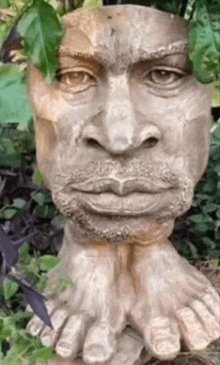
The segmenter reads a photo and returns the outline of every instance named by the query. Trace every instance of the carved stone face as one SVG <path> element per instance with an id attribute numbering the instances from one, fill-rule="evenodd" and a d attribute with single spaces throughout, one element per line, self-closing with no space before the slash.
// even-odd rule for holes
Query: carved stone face
<path id="1" fill-rule="evenodd" d="M 79 226 L 82 232 L 90 236 L 94 233 L 97 238 L 111 240 L 128 240 L 157 222 L 164 222 L 165 226 L 188 209 L 191 204 L 194 186 L 201 176 L 207 163 L 211 98 L 206 86 L 198 83 L 190 71 L 186 45 L 187 31 L 187 24 L 182 18 L 150 8 L 131 5 L 100 7 L 93 10 L 81 9 L 65 16 L 66 32 L 60 51 L 60 68 L 56 82 L 49 86 L 36 68 L 31 68 L 29 88 L 35 114 L 37 155 L 39 167 L 45 175 L 55 203 L 62 213 Z"/>

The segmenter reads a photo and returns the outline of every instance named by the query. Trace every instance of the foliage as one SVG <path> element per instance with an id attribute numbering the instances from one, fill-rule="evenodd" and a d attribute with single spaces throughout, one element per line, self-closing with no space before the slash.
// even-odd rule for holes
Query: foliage
<path id="1" fill-rule="evenodd" d="M 27 103 L 27 99 L 25 81 L 24 75 L 20 71 L 18 66 L 8 65 L 10 64 L 5 65 L 0 63 L 0 90 L 2 90 L 0 103 L 1 109 L 1 117 L 4 123 L 20 123 L 21 126 L 32 117 L 31 109 L 30 108 L 29 103 Z"/>
<path id="2" fill-rule="evenodd" d="M 21 287 L 27 302 L 29 303 L 31 307 L 35 312 L 47 325 L 52 327 L 44 302 L 45 298 L 39 293 L 34 290 L 29 280 L 19 271 L 17 271 L 15 266 L 18 260 L 18 253 L 16 248 L 4 232 L 4 231 L 0 226 L 0 252 L 1 256 L 0 277 L 1 281 L 3 281 L 3 293 L 1 293 L 1 306 L 7 307 L 5 300 L 6 300 L 13 296 L 17 291 L 19 286 Z"/>
<path id="3" fill-rule="evenodd" d="M 37 67 L 38 67 L 48 80 L 52 80 L 54 78 L 58 64 L 58 60 L 56 56 L 62 36 L 62 30 L 61 23 L 53 7 L 44 1 L 40 0 L 34 0 L 30 7 L 25 12 L 18 24 L 17 29 L 19 34 L 24 40 L 24 44 L 25 52 L 28 58 L 29 62 L 33 63 Z"/>
<path id="4" fill-rule="evenodd" d="M 191 208 L 185 215 L 176 227 L 174 241 L 178 241 L 178 247 L 183 254 L 189 258 L 196 259 L 218 259 L 220 247 L 219 242 L 219 210 L 220 202 L 219 189 L 220 185 L 219 178 L 220 174 L 219 167 L 219 153 L 220 143 L 219 138 L 220 118 L 213 128 L 209 160 L 205 174 L 195 189 L 193 204 Z"/>
<path id="5" fill-rule="evenodd" d="M 39 175 L 33 162 L 35 150 L 33 125 L 29 122 L 29 129 L 22 131 L 17 129 L 19 123 L 2 125 L 0 147 L 5 148 L 1 161 L 0 180 L 0 222 L 11 223 L 5 226 L 7 231 L 14 231 L 13 242 L 1 229 L 0 246 L 0 261 L 2 270 L 0 288 L 0 333 L 0 364 L 2 358 L 4 365 L 13 363 L 21 365 L 29 364 L 28 359 L 32 360 L 33 365 L 43 362 L 55 355 L 54 351 L 44 347 L 38 339 L 32 337 L 25 328 L 32 314 L 25 312 L 26 302 L 31 304 L 34 311 L 49 324 L 46 310 L 42 312 L 44 297 L 39 293 L 47 290 L 47 277 L 46 273 L 56 267 L 60 262 L 60 258 L 49 253 L 42 255 L 42 251 L 34 249 L 28 242 L 34 243 L 36 240 L 36 246 L 40 248 L 46 241 L 50 246 L 50 235 L 41 235 L 36 227 L 39 220 L 46 221 L 57 217 L 57 210 L 54 206 L 48 190 L 40 188 L 33 183 L 39 181 Z M 60 279 L 53 292 L 58 293 L 73 285 L 71 279 L 65 277 Z M 17 227 L 25 220 L 24 238 L 14 240 L 14 236 L 17 237 Z M 14 187 L 11 193 L 9 193 L 10 186 Z M 57 218 L 54 225 L 59 226 Z M 15 229 L 11 228 L 15 222 Z M 18 262 L 18 248 L 20 246 Z M 28 189 L 27 195 L 23 192 Z M 19 191 L 19 183 L 22 189 Z"/>
<path id="6" fill-rule="evenodd" d="M 28 321 L 32 316 L 32 312 L 19 312 L 15 313 L 11 312 L 7 313 L 0 309 L 0 343 L 1 347 L 0 354 L 0 363 L 6 365 L 28 365 L 31 363 L 37 365 L 55 357 L 55 353 L 52 349 L 44 347 L 39 339 L 32 336 L 30 334 L 25 328 Z M 9 345 L 9 340 L 10 342 L 10 348 Z"/>
<path id="7" fill-rule="evenodd" d="M 61 258 L 51 255 L 30 255 L 30 247 L 27 243 L 23 244 L 19 250 L 19 262 L 17 262 L 18 258 L 18 253 L 15 247 L 10 243 L 8 238 L 1 228 L 0 235 L 0 251 L 3 258 L 1 270 L 1 280 L 3 284 L 0 290 L 0 296 L 2 309 L 0 311 L 0 359 L 4 360 L 4 365 L 11 364 L 23 365 L 32 363 L 37 365 L 50 359 L 56 356 L 53 350 L 43 346 L 39 339 L 32 337 L 25 327 L 33 314 L 29 309 L 25 311 L 25 305 L 24 296 L 34 311 L 47 325 L 51 325 L 44 303 L 44 297 L 37 291 L 43 291 L 47 289 L 47 278 L 46 273 L 58 267 L 61 262 Z M 69 278 L 64 277 L 59 280 L 58 284 L 54 289 L 54 293 L 59 293 L 69 287 L 73 287 L 73 281 Z M 4 259 L 5 259 L 7 271 L 3 274 Z M 36 289 L 32 288 L 34 284 Z M 16 302 L 20 304 L 15 306 Z M 10 245 L 11 250 L 8 249 Z"/>
<path id="8" fill-rule="evenodd" d="M 25 130 L 18 130 L 17 128 L 19 123 L 0 124 L 0 166 L 4 166 L 13 169 L 21 167 L 23 163 L 27 162 L 30 154 L 34 153 L 35 150 L 33 124 L 31 119 L 28 126 Z"/>
<path id="9" fill-rule="evenodd" d="M 191 33 L 190 35 L 191 39 L 190 46 L 191 56 L 193 60 L 194 68 L 194 72 L 198 80 L 205 83 L 213 82 L 219 78 L 219 56 L 220 34 L 220 24 L 219 13 L 220 9 L 218 1 L 214 1 L 196 0 L 195 3 L 195 11 L 192 17 L 191 26 Z"/>

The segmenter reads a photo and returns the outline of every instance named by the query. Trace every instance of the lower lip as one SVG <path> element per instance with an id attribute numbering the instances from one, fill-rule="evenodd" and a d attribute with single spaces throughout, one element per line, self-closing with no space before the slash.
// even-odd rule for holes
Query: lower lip
<path id="1" fill-rule="evenodd" d="M 161 209 L 168 204 L 173 200 L 173 195 L 174 191 L 170 189 L 156 194 L 142 193 L 137 193 L 139 192 L 132 193 L 126 196 L 119 197 L 112 193 L 102 193 L 98 194 L 84 193 L 80 193 L 80 200 L 85 209 L 94 213 L 103 214 L 123 216 L 134 216 L 147 214 L 151 214 Z"/>

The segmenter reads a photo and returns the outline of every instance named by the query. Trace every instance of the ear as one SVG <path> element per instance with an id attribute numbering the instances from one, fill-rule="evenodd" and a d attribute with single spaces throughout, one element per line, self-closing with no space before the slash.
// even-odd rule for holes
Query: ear
<path id="1" fill-rule="evenodd" d="M 45 176 L 46 180 L 50 180 L 49 179 L 50 172 L 52 168 L 54 151 L 56 146 L 56 136 L 54 127 L 53 122 L 51 119 L 51 115 L 48 115 L 48 103 L 50 104 L 53 97 L 53 89 L 51 85 L 48 85 L 40 72 L 36 67 L 32 67 L 29 69 L 28 90 L 32 105 L 34 117 L 35 131 L 36 148 L 37 152 L 37 158 L 38 166 L 40 170 Z"/>

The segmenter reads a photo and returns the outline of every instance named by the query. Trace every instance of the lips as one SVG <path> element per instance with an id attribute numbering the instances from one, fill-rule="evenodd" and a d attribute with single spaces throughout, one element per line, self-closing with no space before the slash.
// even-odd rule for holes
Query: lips
<path id="1" fill-rule="evenodd" d="M 86 210 L 93 213 L 102 214 L 124 216 L 135 216 L 148 214 L 152 214 L 168 204 L 172 198 L 174 186 L 167 182 L 142 179 L 132 179 L 120 180 L 112 178 L 106 178 L 108 179 L 88 180 L 82 183 L 76 184 L 78 185 L 71 184 L 71 191 L 76 194 L 82 205 Z"/>
<path id="2" fill-rule="evenodd" d="M 171 188 L 174 186 L 169 183 L 164 181 L 149 180 L 138 178 L 140 179 L 133 179 L 120 180 L 113 178 L 105 178 L 107 179 L 91 180 L 86 180 L 85 182 L 79 183 L 75 185 L 71 183 L 71 189 L 77 191 L 88 193 L 92 193 L 94 194 L 111 192 L 119 196 L 125 196 L 130 194 L 134 192 L 139 192 L 151 194 L 155 194 Z"/>

